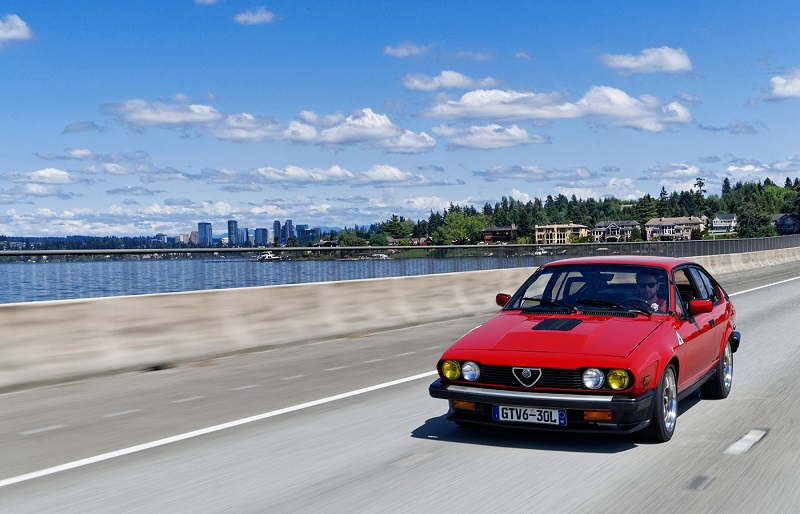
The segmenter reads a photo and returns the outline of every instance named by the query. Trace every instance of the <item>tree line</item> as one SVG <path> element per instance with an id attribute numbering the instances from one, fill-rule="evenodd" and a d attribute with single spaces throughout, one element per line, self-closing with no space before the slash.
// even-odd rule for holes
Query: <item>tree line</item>
<path id="1" fill-rule="evenodd" d="M 765 237 L 777 235 L 770 215 L 782 213 L 800 215 L 800 179 L 787 177 L 781 187 L 768 178 L 761 182 L 737 182 L 733 185 L 727 177 L 723 182 L 720 195 L 706 195 L 705 179 L 697 178 L 692 190 L 668 193 L 663 186 L 658 198 L 647 194 L 637 200 L 623 200 L 612 197 L 602 199 L 569 197 L 562 194 L 547 196 L 544 200 L 537 198 L 525 202 L 504 196 L 493 205 L 486 202 L 480 210 L 472 206 L 449 205 L 442 213 L 431 211 L 427 219 L 413 220 L 395 215 L 382 222 L 324 233 L 322 239 L 328 241 L 335 240 L 339 246 L 388 246 L 390 237 L 399 244 L 411 244 L 422 239 L 438 245 L 457 244 L 474 244 L 482 240 L 481 231 L 486 228 L 516 226 L 519 244 L 534 243 L 535 225 L 577 223 L 591 228 L 601 221 L 632 220 L 642 225 L 653 218 L 705 216 L 710 220 L 718 213 L 736 213 L 738 237 Z M 16 244 L 23 249 L 51 250 L 177 248 L 198 246 L 171 241 L 166 243 L 150 237 L 116 237 L 69 236 L 65 237 L 15 238 Z M 0 235 L 0 244 L 9 245 L 9 238 Z M 643 234 L 641 230 L 633 236 L 641 238 Z"/>

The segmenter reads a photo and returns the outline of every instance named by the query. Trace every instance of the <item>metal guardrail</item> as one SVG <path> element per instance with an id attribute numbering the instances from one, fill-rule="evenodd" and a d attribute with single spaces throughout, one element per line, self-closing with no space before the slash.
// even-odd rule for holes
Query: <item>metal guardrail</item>
<path id="1" fill-rule="evenodd" d="M 0 251 L 0 304 L 5 303 L 187 291 L 412 276 L 499 269 L 534 268 L 551 261 L 571 257 L 598 255 L 645 255 L 679 257 L 695 257 L 787 249 L 800 247 L 800 235 L 767 238 L 690 241 L 548 245 L 512 245 L 351 247 L 307 248 L 205 248 L 110 250 L 54 250 L 48 251 L 22 250 Z M 260 262 L 256 256 L 270 251 L 277 259 Z"/>
<path id="2" fill-rule="evenodd" d="M 57 250 L 0 250 L 0 262 L 5 257 L 17 257 L 106 256 L 112 258 L 158 256 L 162 258 L 225 256 L 235 255 L 251 256 L 270 251 L 281 258 L 311 260 L 336 260 L 396 258 L 433 258 L 550 256 L 551 260 L 579 256 L 615 254 L 626 255 L 653 255 L 683 257 L 744 253 L 800 247 L 800 234 L 762 238 L 643 242 L 601 243 L 583 243 L 544 245 L 537 244 L 525 245 L 514 244 L 425 246 L 395 246 L 381 247 L 369 246 L 347 247 L 277 247 L 255 248 L 193 248 L 125 249 Z"/>

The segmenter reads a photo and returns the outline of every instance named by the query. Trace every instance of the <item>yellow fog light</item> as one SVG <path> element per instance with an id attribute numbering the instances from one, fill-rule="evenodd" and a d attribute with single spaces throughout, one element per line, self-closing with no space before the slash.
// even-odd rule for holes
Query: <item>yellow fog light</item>
<path id="1" fill-rule="evenodd" d="M 624 370 L 619 369 L 615 369 L 608 372 L 607 382 L 610 387 L 615 390 L 621 390 L 625 389 L 629 386 L 630 382 L 630 377 L 628 373 Z"/>
<path id="2" fill-rule="evenodd" d="M 461 372 L 459 364 L 455 361 L 450 360 L 446 360 L 441 366 L 441 370 L 444 377 L 450 380 L 454 380 L 458 378 Z"/>

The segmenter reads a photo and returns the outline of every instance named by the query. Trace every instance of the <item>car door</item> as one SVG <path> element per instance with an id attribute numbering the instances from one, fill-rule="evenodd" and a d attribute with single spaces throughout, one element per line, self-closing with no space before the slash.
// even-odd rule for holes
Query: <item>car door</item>
<path id="1" fill-rule="evenodd" d="M 725 334 L 726 307 L 723 301 L 723 297 L 718 286 L 702 268 L 691 266 L 690 272 L 697 283 L 702 283 L 705 294 L 704 298 L 712 301 L 712 312 L 707 314 L 711 328 L 711 336 L 704 342 L 702 359 L 705 361 L 706 369 L 710 368 L 720 355 L 721 344 Z"/>
<path id="2" fill-rule="evenodd" d="M 679 322 L 677 330 L 683 352 L 683 358 L 680 363 L 679 389 L 682 389 L 693 384 L 704 377 L 709 366 L 708 359 L 709 349 L 714 343 L 714 329 L 713 312 L 697 314 L 693 316 L 689 314 L 689 301 L 695 299 L 702 299 L 708 296 L 705 286 L 692 272 L 688 265 L 675 270 L 673 274 L 676 298 L 676 303 L 680 302 L 681 313 L 678 318 Z"/>

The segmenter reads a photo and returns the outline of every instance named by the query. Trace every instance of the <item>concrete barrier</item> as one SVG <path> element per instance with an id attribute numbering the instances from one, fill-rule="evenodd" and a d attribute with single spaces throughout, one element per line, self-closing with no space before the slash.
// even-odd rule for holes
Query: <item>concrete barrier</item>
<path id="1" fill-rule="evenodd" d="M 493 298 L 497 292 L 513 293 L 532 272 L 531 268 L 506 269 L 419 276 L 118 297 L 10 304 L 0 306 L 0 390 L 40 383 L 50 383 L 106 373 L 151 368 L 261 348 L 308 341 L 352 336 L 382 330 L 491 313 L 498 310 Z M 732 273 L 800 260 L 800 248 L 786 250 L 694 258 L 715 275 Z"/>

